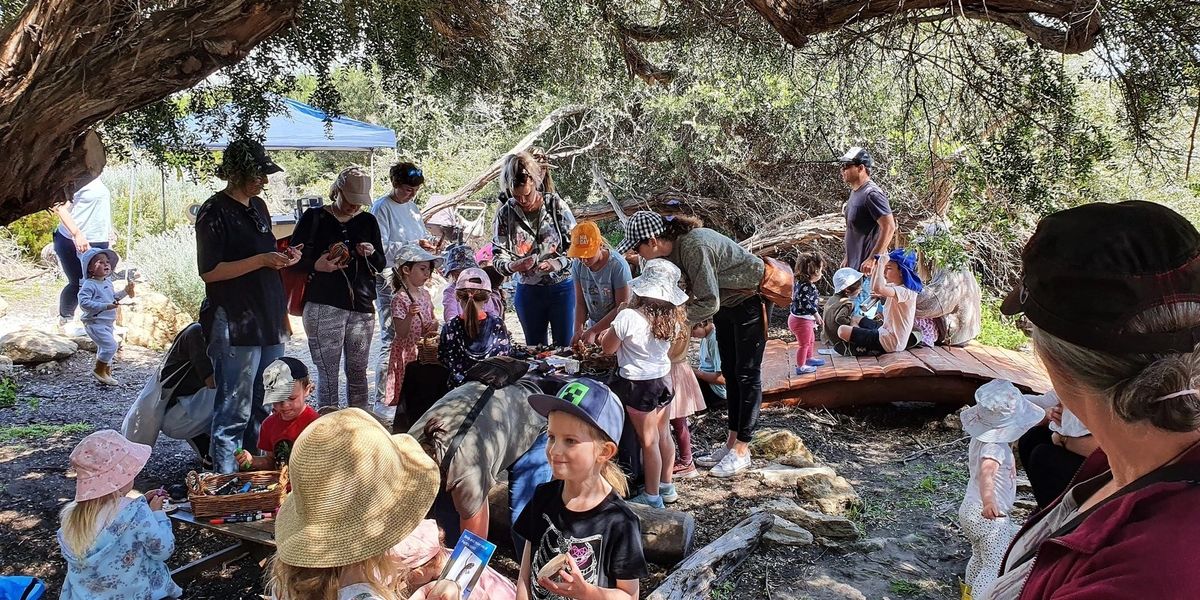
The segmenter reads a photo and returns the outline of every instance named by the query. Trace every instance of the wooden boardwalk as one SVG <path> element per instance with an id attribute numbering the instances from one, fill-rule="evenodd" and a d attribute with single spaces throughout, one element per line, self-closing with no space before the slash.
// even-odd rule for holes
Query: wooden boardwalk
<path id="1" fill-rule="evenodd" d="M 999 378 L 1011 381 L 1024 392 L 1042 394 L 1050 390 L 1051 385 L 1043 367 L 1035 355 L 971 343 L 964 347 L 931 347 L 873 357 L 851 357 L 820 355 L 828 363 L 812 374 L 794 375 L 795 344 L 770 339 L 765 352 L 762 376 L 764 403 L 831 408 L 902 401 L 917 401 L 960 404 L 971 403 L 975 388 L 988 381 Z"/>

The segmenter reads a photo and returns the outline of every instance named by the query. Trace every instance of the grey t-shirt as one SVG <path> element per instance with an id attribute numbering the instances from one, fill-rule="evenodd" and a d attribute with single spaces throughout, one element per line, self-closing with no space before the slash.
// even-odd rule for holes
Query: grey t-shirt
<path id="1" fill-rule="evenodd" d="M 571 266 L 571 276 L 583 293 L 588 319 L 593 323 L 598 322 L 616 306 L 615 291 L 626 287 L 631 279 L 631 273 L 628 263 L 622 258 L 609 250 L 609 260 L 597 271 L 593 271 L 579 260 L 574 260 Z"/>
<path id="2" fill-rule="evenodd" d="M 893 213 L 887 196 L 873 181 L 869 181 L 860 188 L 851 192 L 845 211 L 847 227 L 845 241 L 846 265 L 851 268 L 859 269 L 863 261 L 867 259 L 877 243 L 880 231 L 878 220 L 885 215 Z"/>
<path id="3" fill-rule="evenodd" d="M 483 505 L 500 472 L 506 469 L 530 449 L 540 434 L 546 430 L 547 420 L 533 410 L 528 401 L 529 395 L 540 392 L 534 384 L 526 381 L 520 382 L 497 390 L 467 432 L 444 474 L 444 489 L 450 493 L 457 511 L 463 515 L 475 515 Z M 466 382 L 439 399 L 407 432 L 424 445 L 433 445 L 438 455 L 434 457 L 440 466 L 443 461 L 442 453 L 446 451 L 465 418 L 488 386 L 477 382 Z M 426 424 L 434 417 L 440 420 L 440 425 L 426 437 Z"/>

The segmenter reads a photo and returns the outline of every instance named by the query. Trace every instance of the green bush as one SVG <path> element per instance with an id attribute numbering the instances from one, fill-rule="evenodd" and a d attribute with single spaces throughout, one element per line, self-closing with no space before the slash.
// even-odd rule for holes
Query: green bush
<path id="1" fill-rule="evenodd" d="M 48 211 L 40 211 L 24 217 L 10 224 L 7 228 L 10 236 L 19 246 L 23 255 L 36 260 L 40 255 L 42 248 L 51 242 L 53 231 L 58 227 L 58 218 L 52 213 Z"/>
<path id="2" fill-rule="evenodd" d="M 981 331 L 976 341 L 982 344 L 1014 350 L 1021 348 L 1028 342 L 1028 337 L 1015 324 L 1015 320 L 1000 313 L 998 300 L 984 300 L 982 307 Z"/>
<path id="3" fill-rule="evenodd" d="M 205 296 L 205 287 L 197 272 L 197 259 L 194 229 L 189 225 L 181 225 L 167 231 L 138 240 L 135 246 L 134 261 L 146 278 L 150 287 L 163 294 L 194 318 L 199 314 L 199 308 Z"/>

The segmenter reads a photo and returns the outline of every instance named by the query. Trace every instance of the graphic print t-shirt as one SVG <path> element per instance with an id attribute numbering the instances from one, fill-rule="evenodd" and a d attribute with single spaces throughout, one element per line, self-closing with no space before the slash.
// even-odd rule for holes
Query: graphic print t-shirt
<path id="1" fill-rule="evenodd" d="M 273 452 L 278 466 L 286 465 L 290 456 L 291 448 L 295 441 L 308 425 L 317 419 L 319 415 L 311 406 L 307 406 L 293 421 L 285 421 L 276 414 L 272 414 L 265 419 L 261 427 L 258 443 L 259 450 Z"/>
<path id="2" fill-rule="evenodd" d="M 567 509 L 562 500 L 563 481 L 555 480 L 539 486 L 530 502 L 522 512 L 515 525 L 516 532 L 531 543 L 531 571 L 532 597 L 536 600 L 556 600 L 560 597 L 545 590 L 536 582 L 536 573 L 556 555 L 567 553 L 573 557 L 586 581 L 601 588 L 614 589 L 618 580 L 640 579 L 648 574 L 641 541 L 640 523 L 637 517 L 614 492 L 589 511 L 575 512 Z"/>

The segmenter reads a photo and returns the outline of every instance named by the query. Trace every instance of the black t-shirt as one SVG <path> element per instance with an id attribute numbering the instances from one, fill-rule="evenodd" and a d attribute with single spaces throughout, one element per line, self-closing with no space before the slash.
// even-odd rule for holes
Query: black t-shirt
<path id="1" fill-rule="evenodd" d="M 213 374 L 213 366 L 207 354 L 207 345 L 200 324 L 192 323 L 178 334 L 169 349 L 160 372 L 160 379 L 164 391 L 170 390 L 171 396 L 169 400 L 194 394 L 205 386 L 204 379 Z"/>
<path id="2" fill-rule="evenodd" d="M 376 297 L 375 274 L 385 268 L 385 259 L 378 222 L 371 213 L 362 212 L 342 223 L 324 207 L 315 207 L 304 212 L 294 229 L 291 244 L 303 243 L 302 257 L 296 268 L 312 274 L 305 288 L 304 301 L 331 306 L 356 312 L 374 313 L 374 301 Z M 315 262 L 336 242 L 344 242 L 350 251 L 351 260 L 344 269 L 328 273 L 316 271 Z M 376 249 L 373 255 L 364 258 L 357 253 L 356 246 L 362 242 L 370 243 Z"/>
<path id="3" fill-rule="evenodd" d="M 201 308 L 201 322 L 207 339 L 212 340 L 211 330 L 214 316 L 218 308 L 224 309 L 228 323 L 230 344 L 234 346 L 264 346 L 282 343 L 286 337 L 285 324 L 286 303 L 280 274 L 272 268 L 260 268 L 235 278 L 206 284 L 206 298 Z M 233 262 L 276 250 L 276 241 L 270 227 L 270 214 L 264 202 L 259 197 L 252 197 L 247 207 L 223 192 L 217 192 L 200 207 L 195 225 L 199 274 L 207 273 L 223 262 Z"/>
<path id="4" fill-rule="evenodd" d="M 547 600 L 559 598 L 538 585 L 536 576 L 541 567 L 559 554 L 570 553 L 587 581 L 601 588 L 614 589 L 618 580 L 640 579 L 648 574 L 642 546 L 639 519 L 614 491 L 593 509 L 582 512 L 568 511 L 562 500 L 563 481 L 553 480 L 538 487 L 516 522 L 514 530 L 531 544 L 531 567 L 532 599 Z"/>

